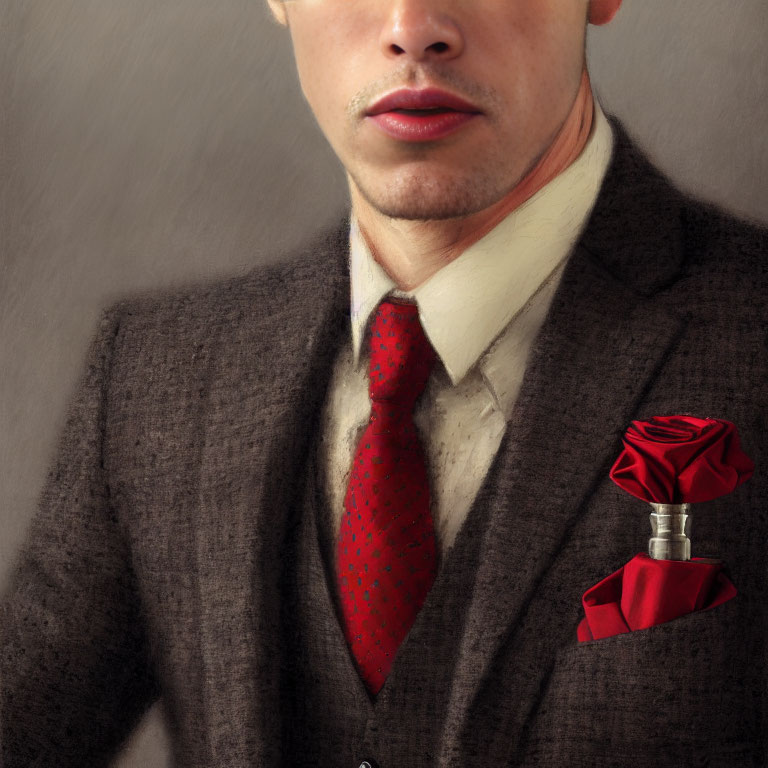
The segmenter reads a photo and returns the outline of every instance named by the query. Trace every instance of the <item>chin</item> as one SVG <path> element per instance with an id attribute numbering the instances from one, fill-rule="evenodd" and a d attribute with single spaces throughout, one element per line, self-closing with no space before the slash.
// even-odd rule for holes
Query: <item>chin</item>
<path id="1" fill-rule="evenodd" d="M 389 218 L 409 220 L 443 220 L 465 217 L 487 208 L 503 197 L 506 189 L 493 184 L 489 179 L 475 177 L 470 179 L 400 178 L 385 186 L 380 184 L 367 184 L 353 176 L 354 183 L 362 196 L 371 207 Z"/>

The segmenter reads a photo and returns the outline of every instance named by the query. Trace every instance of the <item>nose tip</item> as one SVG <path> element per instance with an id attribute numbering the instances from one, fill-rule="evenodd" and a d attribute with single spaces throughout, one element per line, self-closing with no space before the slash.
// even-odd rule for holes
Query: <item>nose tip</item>
<path id="1" fill-rule="evenodd" d="M 385 55 L 392 58 L 408 57 L 415 61 L 422 61 L 434 57 L 442 59 L 451 58 L 459 55 L 463 49 L 463 39 L 459 26 L 449 17 L 430 8 L 424 8 L 424 3 L 402 2 L 394 9 L 382 31 L 381 46 Z"/>

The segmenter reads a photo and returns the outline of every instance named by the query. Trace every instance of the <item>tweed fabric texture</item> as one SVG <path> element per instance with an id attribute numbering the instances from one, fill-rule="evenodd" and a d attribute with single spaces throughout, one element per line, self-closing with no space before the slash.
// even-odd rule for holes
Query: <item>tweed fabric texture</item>
<path id="1" fill-rule="evenodd" d="M 401 643 L 405 638 L 433 583 L 437 567 L 437 550 L 434 526 L 430 510 L 430 497 L 425 455 L 413 419 L 414 406 L 425 386 L 436 357 L 419 320 L 417 305 L 385 301 L 379 305 L 370 328 L 369 392 L 371 407 L 369 423 L 361 437 L 351 469 L 338 543 L 338 576 L 345 635 L 368 691 L 376 695 L 384 683 Z"/>
<path id="2" fill-rule="evenodd" d="M 374 705 L 355 673 L 338 620 L 326 533 L 307 519 L 305 475 L 312 461 L 312 441 L 335 354 L 348 336 L 347 224 L 343 224 L 284 263 L 215 285 L 126 300 L 109 309 L 95 341 L 35 518 L 0 608 L 0 750 L 4 767 L 106 765 L 150 704 L 161 696 L 176 765 L 194 768 L 308 765 L 355 766 L 366 755 L 387 766 L 478 768 L 485 765 L 747 768 L 768 763 L 768 706 L 765 542 L 768 537 L 768 381 L 766 231 L 684 197 L 650 166 L 617 125 L 617 149 L 592 216 L 567 268 L 530 357 L 522 388 L 494 463 Z M 740 595 L 718 608 L 634 633 L 578 645 L 575 634 L 583 591 L 644 548 L 649 529 L 644 505 L 616 488 L 607 475 L 630 419 L 685 412 L 734 421 L 756 474 L 729 496 L 704 504 L 694 520 L 693 555 L 722 557 Z"/>

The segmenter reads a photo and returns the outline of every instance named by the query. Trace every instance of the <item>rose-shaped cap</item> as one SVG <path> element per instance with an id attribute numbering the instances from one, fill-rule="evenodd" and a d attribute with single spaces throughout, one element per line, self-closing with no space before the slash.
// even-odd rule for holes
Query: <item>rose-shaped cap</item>
<path id="1" fill-rule="evenodd" d="M 703 502 L 728 494 L 753 475 L 754 463 L 742 452 L 736 426 L 725 420 L 699 418 L 688 416 L 654 417 L 647 421 L 633 421 L 623 437 L 624 449 L 610 471 L 610 478 L 625 491 L 648 502 L 674 504 Z"/>

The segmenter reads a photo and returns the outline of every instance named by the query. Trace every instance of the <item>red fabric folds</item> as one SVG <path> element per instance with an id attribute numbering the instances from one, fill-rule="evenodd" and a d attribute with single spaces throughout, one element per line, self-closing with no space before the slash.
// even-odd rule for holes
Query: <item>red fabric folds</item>
<path id="1" fill-rule="evenodd" d="M 578 641 L 583 642 L 655 626 L 696 611 L 711 609 L 728 601 L 737 594 L 737 590 L 724 572 L 722 562 L 697 557 L 689 561 L 656 560 L 641 552 L 621 568 L 586 591 L 582 599 L 585 615 L 577 630 Z"/>
<path id="2" fill-rule="evenodd" d="M 646 421 L 633 421 L 623 437 L 624 449 L 612 468 L 610 474 L 611 479 L 624 490 L 636 497 L 649 502 L 670 504 L 693 503 L 711 500 L 727 494 L 752 476 L 755 464 L 742 452 L 736 427 L 730 422 L 717 419 L 703 419 L 690 416 L 653 417 Z"/>

